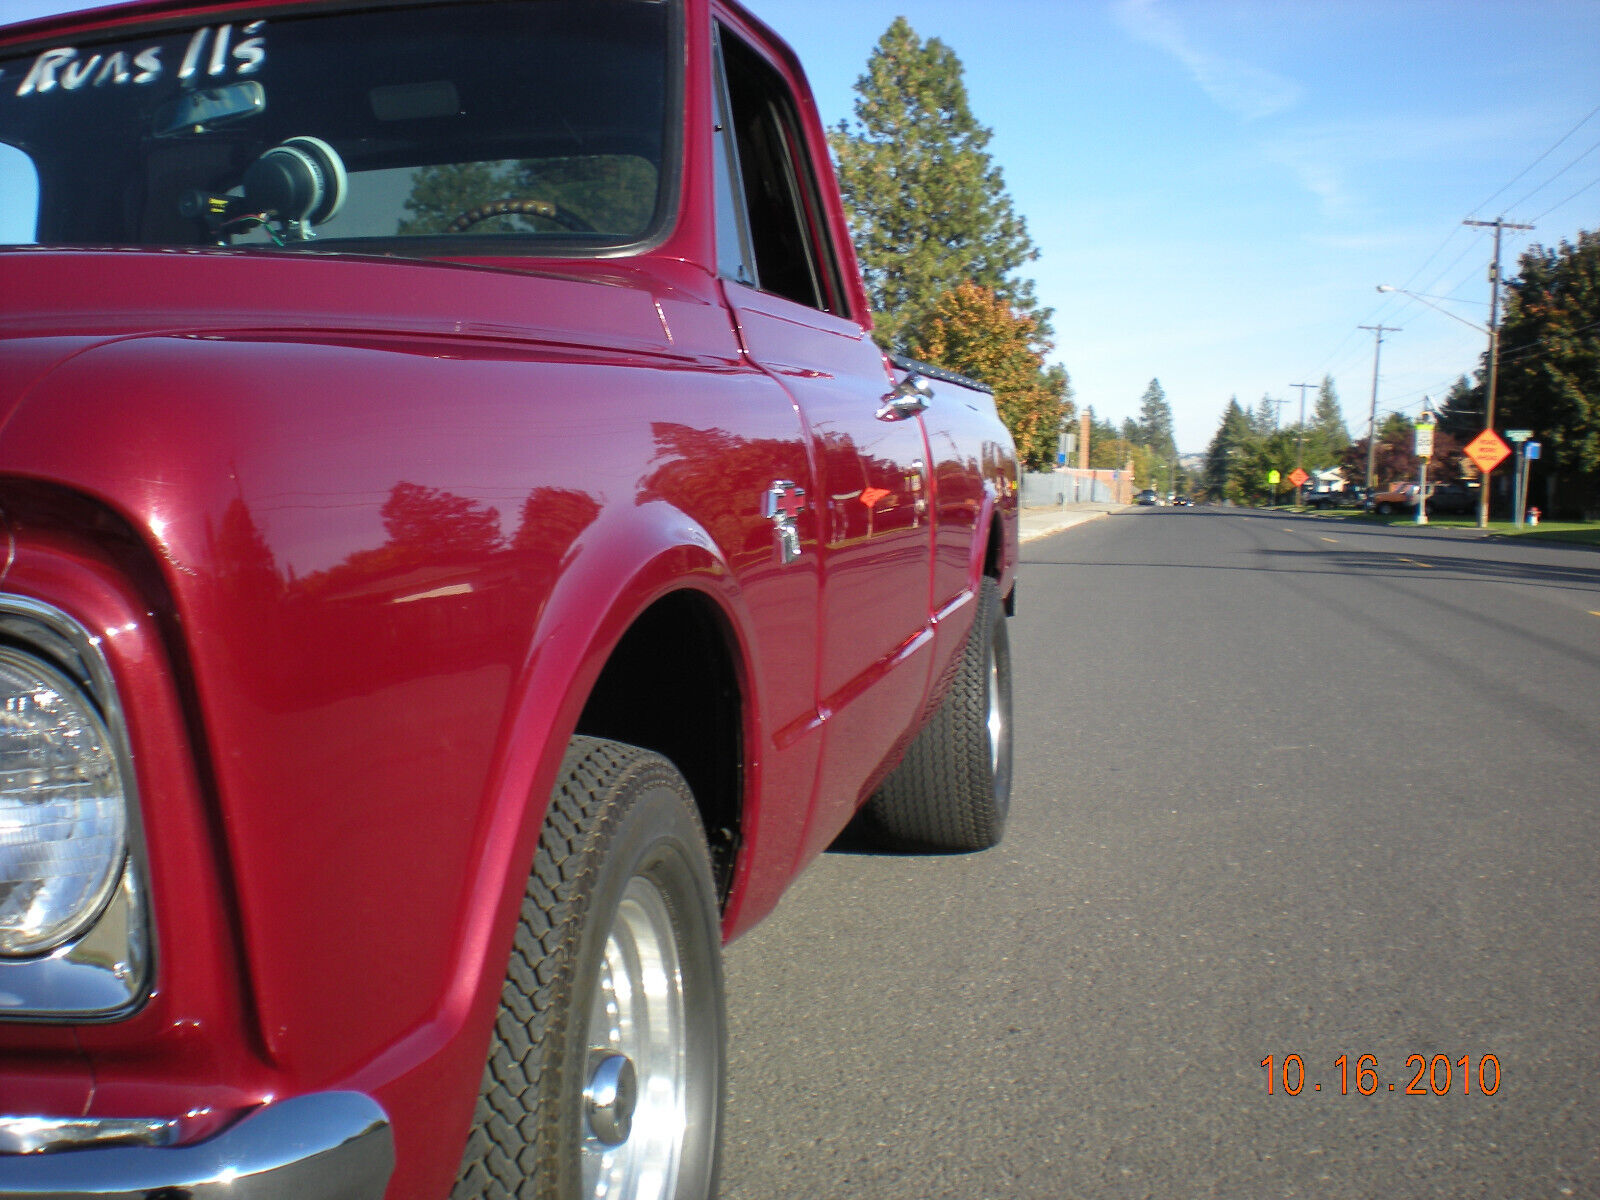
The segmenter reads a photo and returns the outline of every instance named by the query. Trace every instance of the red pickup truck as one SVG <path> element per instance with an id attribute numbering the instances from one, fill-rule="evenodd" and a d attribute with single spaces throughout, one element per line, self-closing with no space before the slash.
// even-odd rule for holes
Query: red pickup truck
<path id="1" fill-rule="evenodd" d="M 1016 456 L 989 394 L 969 381 L 887 357 L 877 349 L 822 130 L 795 57 L 758 19 L 728 0 L 526 0 L 478 2 L 150 0 L 0 30 L 0 1197 L 706 1197 L 715 1191 L 725 1035 L 719 955 L 847 825 L 900 848 L 963 852 L 997 841 L 1010 803 L 1010 662 L 1005 632 L 1017 559 Z"/>

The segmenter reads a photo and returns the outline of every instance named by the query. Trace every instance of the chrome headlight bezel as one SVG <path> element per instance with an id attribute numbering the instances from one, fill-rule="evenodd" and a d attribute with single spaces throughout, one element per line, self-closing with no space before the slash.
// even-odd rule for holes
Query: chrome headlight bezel
<path id="1" fill-rule="evenodd" d="M 0 642 L 0 808 L 0 960 L 36 957 L 77 938 L 100 917 L 121 875 L 126 856 L 127 807 L 121 781 L 122 773 L 104 720 L 86 692 L 36 653 Z"/>
<path id="2" fill-rule="evenodd" d="M 143 840 L 137 784 L 122 706 L 101 641 L 61 609 L 27 597 L 0 593 L 0 645 L 17 655 L 46 665 L 74 689 L 103 726 L 124 799 L 124 846 L 119 870 L 113 869 L 81 922 L 28 957 L 0 957 L 0 1020 L 93 1021 L 118 1020 L 137 1010 L 148 994 L 152 962 L 152 934 L 144 893 Z"/>

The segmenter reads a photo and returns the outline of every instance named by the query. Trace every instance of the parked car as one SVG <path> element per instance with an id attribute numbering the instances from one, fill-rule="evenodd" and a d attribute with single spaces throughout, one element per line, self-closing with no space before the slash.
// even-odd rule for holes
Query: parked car
<path id="1" fill-rule="evenodd" d="M 1419 485 L 1413 482 L 1393 483 L 1385 488 L 1376 489 L 1366 502 L 1367 508 L 1381 515 L 1415 510 L 1419 493 Z"/>
<path id="2" fill-rule="evenodd" d="M 1176 507 L 1185 507 L 1192 506 L 1192 502 L 1188 496 L 1180 494 L 1174 496 L 1171 501 L 1171 504 Z"/>
<path id="3" fill-rule="evenodd" d="M 1305 500 L 1306 506 L 1318 510 L 1351 508 L 1355 509 L 1364 507 L 1366 494 L 1362 488 L 1346 488 L 1341 490 L 1321 491 L 1308 494 Z"/>
<path id="4" fill-rule="evenodd" d="M 1478 511 L 1480 488 L 1475 485 L 1470 486 L 1464 483 L 1442 484 L 1432 489 L 1427 501 L 1427 510 L 1431 513 L 1441 513 L 1462 514 Z"/>
<path id="5" fill-rule="evenodd" d="M 734 0 L 363 3 L 359 0 L 159 0 L 0 29 L 0 225 L 29 243 L 0 248 L 0 703 L 0 1196 L 292 1196 L 300 1200 L 494 1200 L 515 1195 L 697 1200 L 713 1193 L 725 1083 L 721 944 L 751 927 L 847 825 L 900 850 L 979 850 L 999 840 L 1011 801 L 1010 662 L 1006 629 L 1018 564 L 1017 458 L 990 394 L 978 384 L 879 351 L 814 100 L 790 49 Z"/>
<path id="6" fill-rule="evenodd" d="M 1158 493 L 1151 489 L 1145 489 L 1135 495 L 1135 504 L 1143 506 L 1162 506 L 1162 501 Z"/>

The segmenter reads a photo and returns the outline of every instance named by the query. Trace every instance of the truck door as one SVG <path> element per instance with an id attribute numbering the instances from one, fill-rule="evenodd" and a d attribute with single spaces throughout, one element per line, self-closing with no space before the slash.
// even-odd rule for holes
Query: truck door
<path id="1" fill-rule="evenodd" d="M 789 390 L 810 433 L 819 494 L 810 498 L 823 569 L 818 710 L 833 732 L 826 736 L 821 796 L 826 807 L 846 817 L 861 785 L 894 749 L 897 737 L 914 722 L 927 683 L 932 545 L 926 442 L 919 418 L 885 410 L 892 383 L 879 349 L 849 312 L 820 199 L 813 159 L 792 92 L 778 67 L 728 26 L 719 26 L 723 118 L 719 170 L 727 197 L 718 207 L 723 284 L 748 355 Z"/>

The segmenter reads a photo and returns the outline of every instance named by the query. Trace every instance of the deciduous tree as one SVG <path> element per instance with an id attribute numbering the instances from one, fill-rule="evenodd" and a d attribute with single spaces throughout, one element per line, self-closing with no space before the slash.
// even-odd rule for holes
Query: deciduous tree
<path id="1" fill-rule="evenodd" d="M 913 356 L 982 381 L 994 390 L 997 407 L 1016 443 L 1019 455 L 1031 469 L 1054 466 L 1060 428 L 1072 412 L 1065 370 L 1045 367 L 1034 319 L 1016 311 L 993 290 L 965 282 L 942 295 L 919 327 L 911 331 Z"/>

